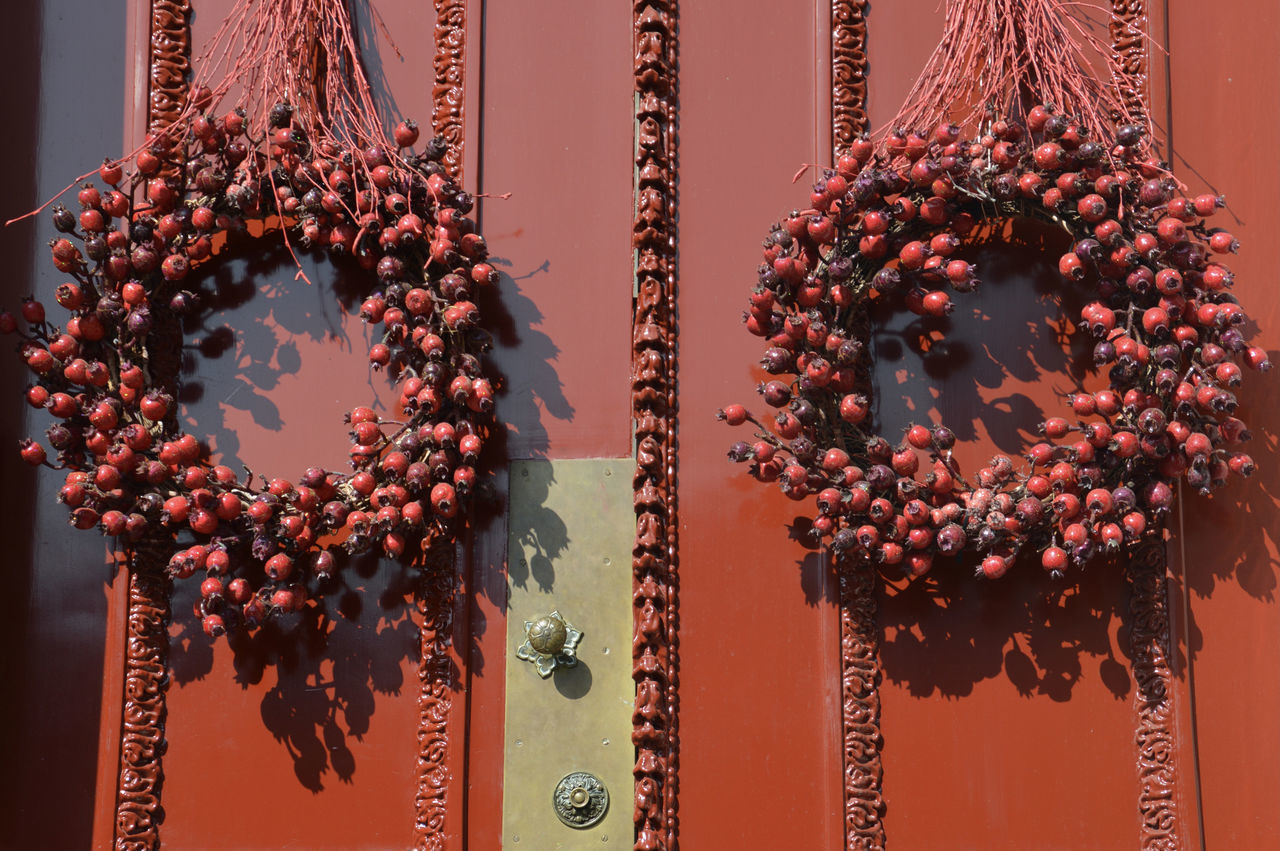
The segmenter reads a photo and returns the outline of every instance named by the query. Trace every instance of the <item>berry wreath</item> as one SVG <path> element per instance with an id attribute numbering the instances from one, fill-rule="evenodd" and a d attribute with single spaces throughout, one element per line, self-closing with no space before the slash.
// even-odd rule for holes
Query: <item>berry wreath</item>
<path id="1" fill-rule="evenodd" d="M 168 577 L 202 579 L 198 616 L 211 636 L 301 608 L 339 567 L 334 548 L 356 553 L 379 547 L 390 557 L 454 540 L 479 487 L 476 463 L 492 421 L 494 387 L 479 358 L 490 345 L 471 292 L 497 279 L 483 240 L 467 215 L 474 203 L 444 169 L 445 139 L 435 137 L 415 151 L 420 132 L 411 120 L 395 128 L 392 147 L 336 135 L 309 134 L 286 102 L 271 107 L 264 130 L 254 139 L 243 108 L 215 118 L 206 114 L 214 95 L 198 88 L 183 119 L 124 161 L 106 161 L 98 172 L 105 189 L 86 184 L 78 193 L 79 217 L 63 207 L 53 209 L 53 223 L 65 236 L 51 243 L 54 266 L 72 279 L 57 288 L 55 300 L 71 314 L 62 327 L 51 324 L 41 303 L 28 299 L 21 307 L 25 330 L 11 313 L 0 313 L 0 331 L 20 336 L 20 354 L 36 377 L 25 399 L 55 416 L 45 435 L 67 477 L 59 495 L 77 529 L 99 528 L 130 547 L 146 540 L 184 544 L 168 562 Z M 398 381 L 404 422 L 385 422 L 367 406 L 350 412 L 352 473 L 342 475 L 313 466 L 293 481 L 242 479 L 227 466 L 213 464 L 199 438 L 180 429 L 174 397 L 182 315 L 197 309 L 195 272 L 206 259 L 241 244 L 250 224 L 285 243 L 352 257 L 371 281 L 360 316 L 382 328 L 368 354 L 374 369 L 385 369 Z M 52 465 L 42 444 L 26 439 L 19 448 L 28 463 Z"/>
<path id="2" fill-rule="evenodd" d="M 1238 248 L 1232 235 L 1205 222 L 1224 202 L 1215 195 L 1185 196 L 1165 165 L 1150 154 L 1142 125 L 1104 127 L 1114 146 L 1094 141 L 1080 121 L 1038 105 L 1019 120 L 988 117 L 976 139 L 960 139 L 957 125 L 942 123 L 926 136 L 893 132 L 881 147 L 861 138 L 814 187 L 810 209 L 794 213 L 772 227 L 745 322 L 751 333 L 768 339 L 761 365 L 775 377 L 757 388 L 768 406 L 781 410 L 766 425 L 741 405 L 727 405 L 718 415 L 732 425 L 753 423 L 757 440 L 733 444 L 728 454 L 763 482 L 777 482 L 790 499 L 816 498 L 812 529 L 846 565 L 895 565 L 912 576 L 927 574 L 938 557 L 981 553 L 978 576 L 1001 577 L 1021 552 L 1038 552 L 1044 568 L 1055 576 L 1103 551 L 1118 552 L 1155 533 L 1173 501 L 1177 479 L 1206 494 L 1233 473 L 1248 476 L 1254 462 L 1236 447 L 1250 435 L 1234 413 L 1243 364 L 1262 371 L 1271 367 L 1266 352 L 1245 340 L 1245 314 L 1229 291 L 1232 272 L 1216 258 Z M 1109 388 L 1071 394 L 1072 419 L 1053 416 L 1039 425 L 1046 440 L 1030 447 L 1025 470 L 1001 454 L 967 481 L 951 456 L 956 436 L 944 426 L 912 425 L 898 446 L 870 432 L 870 357 L 865 343 L 867 308 L 875 300 L 897 296 L 918 316 L 944 316 L 953 308 L 949 288 L 964 294 L 978 285 L 974 267 L 954 254 L 979 224 L 1018 217 L 1048 222 L 1068 232 L 1073 247 L 1058 260 L 1060 274 L 1076 282 L 1096 280 L 1097 298 L 1082 309 L 1078 331 L 1094 335 L 1093 365 L 1108 368 Z M 922 452 L 931 464 L 921 481 Z"/>

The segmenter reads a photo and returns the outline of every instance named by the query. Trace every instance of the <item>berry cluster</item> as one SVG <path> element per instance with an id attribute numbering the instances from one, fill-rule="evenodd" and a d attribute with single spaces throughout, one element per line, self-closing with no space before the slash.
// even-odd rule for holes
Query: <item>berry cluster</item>
<path id="1" fill-rule="evenodd" d="M 1244 312 L 1229 291 L 1233 275 L 1218 259 L 1238 248 L 1232 235 L 1205 222 L 1224 202 L 1214 195 L 1185 197 L 1136 124 L 1107 128 L 1116 145 L 1095 142 L 1080 121 L 1036 105 L 1024 121 L 988 120 L 978 138 L 961 139 L 958 126 L 943 123 L 927 135 L 892 132 L 881 146 L 859 139 L 813 189 L 811 207 L 775 224 L 764 244 L 764 259 L 745 319 L 749 332 L 768 340 L 761 364 L 774 378 L 757 389 L 776 414 L 763 423 L 741 405 L 726 406 L 719 415 L 733 425 L 751 422 L 759 429 L 755 443 L 737 442 L 728 453 L 762 482 L 777 482 L 791 499 L 817 498 L 812 531 L 852 563 L 898 565 L 914 577 L 928 572 L 938 556 L 981 553 L 980 576 L 1000 577 L 1021 551 L 1039 552 L 1045 569 L 1055 574 L 1102 551 L 1119 551 L 1155 530 L 1171 504 L 1177 479 L 1206 494 L 1233 474 L 1250 475 L 1254 462 L 1237 448 L 1250 435 L 1234 413 L 1243 364 L 1263 371 L 1271 366 L 1265 351 L 1246 342 Z M 1039 425 L 1046 440 L 1031 447 L 1026 469 L 999 455 L 967 481 L 951 457 L 956 436 L 946 427 L 911 426 L 899 444 L 871 433 L 870 365 L 863 330 L 870 301 L 895 297 L 918 316 L 944 316 L 953 308 L 951 292 L 971 292 L 978 284 L 975 268 L 956 253 L 978 224 L 1014 216 L 1051 222 L 1071 234 L 1072 248 L 1057 264 L 1065 279 L 1096 281 L 1097 298 L 1082 309 L 1078 330 L 1094 336 L 1093 363 L 1108 370 L 1109 389 L 1071 395 L 1072 419 L 1053 417 Z"/>
<path id="2" fill-rule="evenodd" d="M 418 128 L 407 120 L 394 129 L 395 146 L 339 144 L 336 137 L 310 138 L 287 103 L 271 107 L 264 127 L 251 128 L 242 108 L 214 118 L 206 113 L 212 95 L 202 89 L 184 120 L 125 161 L 105 163 L 99 171 L 103 189 L 87 184 L 78 193 L 79 215 L 57 206 L 52 219 L 63 236 L 52 243 L 53 263 L 71 279 L 57 288 L 56 301 L 71 313 L 62 328 L 48 323 L 43 305 L 30 299 L 22 305 L 23 329 L 15 316 L 0 311 L 0 331 L 20 336 L 20 353 L 37 380 L 25 393 L 31 406 L 48 410 L 56 420 L 45 435 L 67 477 L 59 495 L 77 529 L 97 528 L 130 544 L 154 534 L 183 544 L 166 568 L 172 578 L 202 577 L 198 615 L 210 636 L 302 607 L 337 569 L 333 546 L 355 553 L 378 547 L 389 556 L 452 538 L 478 485 L 476 465 L 491 418 L 495 389 L 478 358 L 491 344 L 470 293 L 497 280 L 483 240 L 468 217 L 474 199 L 458 188 L 441 163 L 447 145 L 436 137 L 417 150 Z M 212 464 L 199 438 L 180 429 L 174 397 L 182 315 L 198 309 L 192 272 L 253 221 L 293 245 L 354 257 L 379 288 L 361 305 L 364 321 L 382 326 L 368 358 L 398 380 L 403 422 L 385 422 L 367 406 L 350 412 L 352 474 L 308 468 L 297 481 L 243 479 L 226 466 Z M 20 453 L 32 464 L 49 464 L 42 444 L 24 440 Z"/>

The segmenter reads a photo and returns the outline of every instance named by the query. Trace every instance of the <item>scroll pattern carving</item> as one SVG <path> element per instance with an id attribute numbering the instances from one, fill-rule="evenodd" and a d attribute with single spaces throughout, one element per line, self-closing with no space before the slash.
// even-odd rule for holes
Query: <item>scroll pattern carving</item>
<path id="1" fill-rule="evenodd" d="M 415 851 L 437 851 L 445 845 L 448 785 L 450 780 L 447 761 L 454 672 L 449 653 L 457 582 L 453 550 L 436 550 L 429 552 L 417 605 L 420 621 L 418 760 L 418 787 L 415 794 Z M 435 0 L 432 121 L 432 134 L 444 137 L 449 145 L 442 164 L 455 180 L 461 180 L 463 142 L 464 70 L 466 39 L 466 0 Z"/>
<path id="2" fill-rule="evenodd" d="M 1130 593 L 1130 638 L 1133 673 L 1137 685 L 1135 741 L 1138 753 L 1140 836 L 1140 847 L 1149 851 L 1175 851 L 1180 847 L 1177 805 L 1176 742 L 1170 697 L 1173 683 L 1169 660 L 1171 635 L 1169 617 L 1165 542 L 1155 537 L 1138 549 L 1127 567 L 1126 577 Z M 1149 78 L 1148 52 L 1146 42 L 1148 23 L 1146 0 L 1112 0 L 1112 16 L 1109 27 L 1112 40 L 1112 61 L 1136 82 L 1120 92 L 1131 120 L 1147 122 L 1146 90 Z"/>
<path id="3" fill-rule="evenodd" d="M 1144 124 L 1148 118 L 1145 97 L 1149 76 L 1147 47 L 1146 43 L 1148 24 L 1146 0 L 1112 0 L 1112 15 L 1109 26 L 1113 49 L 1112 60 L 1118 68 L 1129 75 L 1135 85 L 1122 87 L 1121 96 L 1130 119 Z"/>
<path id="4" fill-rule="evenodd" d="M 432 119 L 433 135 L 442 136 L 449 142 L 443 163 L 449 175 L 457 181 L 461 182 L 463 129 L 463 89 L 466 31 L 466 0 L 435 0 L 436 20 L 434 35 L 435 44 Z"/>
<path id="5" fill-rule="evenodd" d="M 456 576 L 451 549 L 429 552 L 417 605 L 421 623 L 420 628 L 418 758 L 418 786 L 415 796 L 415 851 L 438 851 L 444 847 L 447 791 L 450 778 L 446 761 L 449 740 L 448 723 L 452 702 L 453 664 L 448 654 L 451 642 L 453 605 L 456 589 Z"/>
<path id="6" fill-rule="evenodd" d="M 833 149 L 837 157 L 858 137 L 869 130 L 869 119 L 866 110 L 867 90 L 867 0 L 832 0 L 832 39 Z"/>
<path id="7" fill-rule="evenodd" d="M 676 382 L 676 214 L 677 0 L 635 0 L 633 7 L 634 68 L 636 88 L 636 177 L 633 243 L 636 257 L 632 381 L 637 465 L 633 483 L 637 528 L 633 554 L 634 594 L 633 676 L 637 685 L 632 738 L 636 749 L 635 782 L 635 848 L 639 851 L 672 851 L 676 846 L 677 675 L 676 548 L 677 529 L 675 475 Z"/>
<path id="8" fill-rule="evenodd" d="M 116 851 L 156 851 L 160 846 L 159 825 L 163 817 L 160 793 L 163 778 L 161 760 L 164 749 L 165 694 L 167 686 L 168 626 L 170 615 L 168 580 L 163 577 L 170 543 L 167 538 L 140 542 L 130 554 L 125 642 L 124 695 L 120 740 L 120 762 L 117 783 L 114 841 Z M 147 131 L 155 132 L 177 121 L 187 96 L 190 44 L 190 4 L 184 0 L 152 0 L 150 21 Z M 161 357 L 153 366 L 157 374 L 176 379 L 177 360 Z"/>
<path id="9" fill-rule="evenodd" d="M 879 685 L 881 677 L 878 649 L 877 609 L 874 572 L 851 565 L 838 564 L 840 588 L 840 614 L 845 843 L 847 851 L 878 851 L 885 847 L 883 812 Z M 866 108 L 868 88 L 867 73 L 867 0 L 832 0 L 832 139 L 834 155 L 839 156 L 852 141 L 870 130 Z M 859 389 L 870 397 L 873 387 L 867 386 Z"/>
<path id="10" fill-rule="evenodd" d="M 168 623 L 170 618 L 168 582 L 162 572 L 168 555 L 163 549 L 165 541 L 138 548 L 133 554 L 129 568 L 124 700 L 120 744 L 120 760 L 115 821 L 115 848 L 119 851 L 156 851 L 160 846 L 158 829 L 162 818 L 160 791 L 162 780 L 161 758 L 164 748 L 165 693 L 167 682 Z"/>
<path id="11" fill-rule="evenodd" d="M 882 773 L 879 686 L 881 675 L 878 652 L 875 587 L 876 577 L 873 571 L 848 565 L 840 573 L 841 644 L 842 656 L 843 762 L 845 798 L 845 830 L 847 851 L 879 851 L 885 847 L 885 833 L 882 821 L 884 803 L 881 791 Z"/>
<path id="12" fill-rule="evenodd" d="M 190 36 L 189 21 L 191 10 L 188 0 L 152 0 L 150 49 L 149 98 L 148 130 L 155 132 L 172 125 L 179 117 L 186 101 L 189 70 Z"/>
<path id="13" fill-rule="evenodd" d="M 1165 544 L 1159 538 L 1143 544 L 1127 567 L 1126 576 L 1130 592 L 1130 638 L 1132 665 L 1136 684 L 1137 718 L 1136 742 L 1138 753 L 1141 848 L 1145 851 L 1176 851 L 1180 846 L 1178 837 L 1176 746 L 1171 706 L 1172 676 L 1169 664 L 1170 628 L 1167 597 Z"/>

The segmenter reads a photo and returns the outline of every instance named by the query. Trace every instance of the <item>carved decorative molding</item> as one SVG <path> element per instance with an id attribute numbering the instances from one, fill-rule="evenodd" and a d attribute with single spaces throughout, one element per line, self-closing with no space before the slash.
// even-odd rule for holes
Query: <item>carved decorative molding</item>
<path id="1" fill-rule="evenodd" d="M 464 97 L 463 89 L 466 33 L 466 0 L 435 0 L 436 20 L 434 32 L 434 80 L 432 92 L 432 127 L 434 135 L 444 137 L 449 144 L 443 162 L 449 175 L 461 183 Z"/>
<path id="2" fill-rule="evenodd" d="M 420 620 L 418 759 L 418 787 L 415 794 L 415 851 L 437 851 L 445 846 L 447 813 L 449 725 L 454 689 L 453 663 L 449 655 L 457 577 L 453 550 L 430 551 L 417 603 Z M 463 121 L 466 32 L 466 0 L 435 0 L 435 9 L 432 105 L 432 133 L 445 138 L 449 146 L 442 162 L 450 176 L 460 182 L 463 159 L 464 129 Z"/>
<path id="3" fill-rule="evenodd" d="M 675 473 L 676 380 L 676 201 L 677 3 L 673 0 L 636 0 L 633 9 L 634 68 L 636 87 L 636 168 L 634 229 L 635 273 L 632 380 L 637 465 L 633 482 L 637 528 L 633 556 L 635 627 L 633 643 L 633 674 L 637 685 L 632 738 L 636 748 L 635 783 L 635 848 L 639 851 L 672 851 L 676 846 L 676 767 L 678 750 L 677 695 L 677 527 Z"/>
<path id="4" fill-rule="evenodd" d="M 1112 15 L 1109 26 L 1112 43 L 1112 61 L 1131 78 L 1133 85 L 1122 87 L 1121 94 L 1123 102 L 1131 120 L 1144 123 L 1147 119 L 1146 93 L 1149 77 L 1147 40 L 1148 21 L 1146 0 L 1112 0 Z"/>
<path id="5" fill-rule="evenodd" d="M 140 542 L 129 555 L 124 687 L 120 741 L 120 757 L 114 826 L 114 847 L 119 851 L 156 851 L 160 846 L 159 825 L 163 818 L 160 793 L 163 776 L 161 759 L 164 751 L 165 696 L 167 687 L 168 627 L 170 617 L 169 584 L 163 573 L 171 543 L 166 539 Z M 185 0 L 151 0 L 148 84 L 146 127 L 150 133 L 171 125 L 179 117 L 187 96 L 190 48 L 190 4 Z M 159 374 L 177 378 L 177 360 L 162 358 L 155 366 Z"/>
<path id="6" fill-rule="evenodd" d="M 186 100 L 190 65 L 190 22 L 191 6 L 187 0 L 152 0 L 148 110 L 148 130 L 154 132 L 169 126 L 179 118 Z"/>
<path id="7" fill-rule="evenodd" d="M 448 725 L 452 703 L 453 663 L 449 656 L 451 642 L 453 605 L 456 592 L 456 575 L 452 549 L 443 549 L 428 554 L 417 605 L 420 618 L 419 698 L 418 753 L 418 786 L 415 796 L 415 851 L 438 851 L 444 847 L 447 794 L 450 777 L 446 760 L 449 742 Z"/>
<path id="8" fill-rule="evenodd" d="M 876 576 L 873 570 L 851 564 L 840 571 L 840 602 L 842 670 L 843 763 L 845 804 L 844 815 L 847 851 L 876 851 L 885 847 L 885 832 L 882 820 L 884 805 L 881 788 L 882 774 L 879 688 L 881 673 L 878 652 L 878 633 L 875 590 Z"/>
<path id="9" fill-rule="evenodd" d="M 1130 595 L 1130 654 L 1136 687 L 1136 744 L 1139 781 L 1140 847 L 1147 851 L 1175 851 L 1180 847 L 1177 802 L 1177 748 L 1172 705 L 1173 675 L 1168 661 L 1171 647 L 1165 541 L 1158 537 L 1148 540 L 1135 552 L 1125 571 Z M 1133 80 L 1133 85 L 1122 88 L 1121 95 L 1131 120 L 1145 122 L 1149 116 L 1146 102 L 1149 74 L 1147 39 L 1148 20 L 1146 0 L 1112 0 L 1112 16 L 1109 27 L 1112 43 L 1112 61 Z"/>
<path id="10" fill-rule="evenodd" d="M 832 84 L 833 150 L 838 157 L 855 138 L 869 130 L 869 118 L 866 110 L 867 92 L 867 0 L 833 0 L 831 33 L 833 66 Z"/>
<path id="11" fill-rule="evenodd" d="M 864 567 L 838 562 L 840 619 L 845 848 L 849 851 L 876 851 L 885 847 L 883 813 L 880 708 L 878 689 L 881 677 L 878 649 L 876 575 Z M 832 143 L 834 156 L 839 156 L 853 140 L 870 130 L 867 109 L 867 0 L 833 0 L 831 13 L 832 61 Z M 870 398 L 872 387 L 859 388 Z"/>
<path id="12" fill-rule="evenodd" d="M 117 790 L 114 845 L 117 851 L 155 851 L 160 848 L 159 825 L 162 820 L 160 793 L 162 778 L 161 758 L 164 748 L 165 693 L 167 685 L 168 625 L 170 617 L 168 583 L 161 573 L 168 555 L 159 543 L 149 548 L 140 547 L 132 555 L 129 571 L 124 700 L 120 744 L 120 765 Z"/>
<path id="13" fill-rule="evenodd" d="M 1137 727 L 1135 737 L 1140 785 L 1139 804 L 1141 835 L 1140 847 L 1146 851 L 1174 851 L 1179 847 L 1177 802 L 1177 745 L 1173 723 L 1171 696 L 1173 685 L 1169 663 L 1170 641 L 1165 543 L 1158 538 L 1142 545 L 1127 566 L 1126 577 L 1130 592 L 1130 652 L 1136 686 Z"/>

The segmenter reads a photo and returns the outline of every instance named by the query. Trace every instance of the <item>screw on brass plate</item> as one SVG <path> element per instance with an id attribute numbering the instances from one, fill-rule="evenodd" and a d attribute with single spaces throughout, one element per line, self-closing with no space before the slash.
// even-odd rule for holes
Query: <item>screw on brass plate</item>
<path id="1" fill-rule="evenodd" d="M 525 621 L 526 639 L 516 651 L 516 657 L 534 664 L 540 676 L 546 679 L 558 667 L 572 667 L 577 664 L 576 650 L 584 634 L 567 622 L 557 610 L 531 621 Z"/>

